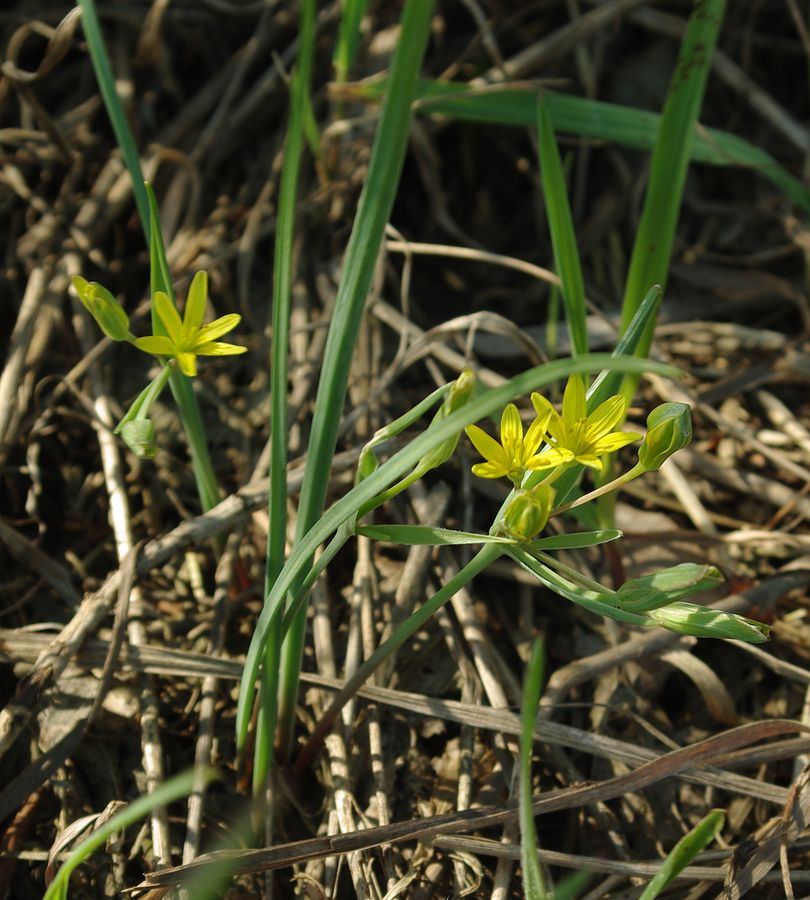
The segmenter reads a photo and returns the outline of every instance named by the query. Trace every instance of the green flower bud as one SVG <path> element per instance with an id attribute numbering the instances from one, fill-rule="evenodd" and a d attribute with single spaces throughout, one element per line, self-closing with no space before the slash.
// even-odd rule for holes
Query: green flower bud
<path id="1" fill-rule="evenodd" d="M 155 442 L 155 429 L 150 419 L 139 418 L 124 423 L 120 430 L 121 435 L 123 440 L 136 456 L 142 459 L 150 459 L 155 457 L 158 448 Z"/>
<path id="2" fill-rule="evenodd" d="M 684 563 L 663 570 L 653 575 L 629 580 L 616 592 L 614 599 L 619 607 L 630 612 L 641 613 L 656 609 L 686 598 L 699 591 L 717 587 L 724 579 L 719 570 L 712 566 L 689 563 Z"/>
<path id="3" fill-rule="evenodd" d="M 435 415 L 431 424 L 437 423 L 459 409 L 467 403 L 471 396 L 475 385 L 475 376 L 471 369 L 464 369 L 446 393 L 442 403 Z M 423 474 L 441 465 L 451 457 L 457 445 L 461 433 L 460 431 L 423 456 L 416 465 L 415 470 Z"/>
<path id="4" fill-rule="evenodd" d="M 379 467 L 379 461 L 373 449 L 365 446 L 362 451 L 358 460 L 355 483 L 358 484 L 374 472 Z"/>
<path id="5" fill-rule="evenodd" d="M 504 512 L 502 525 L 504 533 L 509 537 L 522 542 L 527 542 L 533 539 L 544 529 L 553 505 L 555 492 L 551 486 L 541 483 L 530 489 L 524 490 L 518 490 Z"/>
<path id="6" fill-rule="evenodd" d="M 751 643 L 762 643 L 769 639 L 770 626 L 742 616 L 684 602 L 676 602 L 667 606 L 649 611 L 648 616 L 651 622 L 676 633 L 700 637 L 742 640 Z"/>
<path id="7" fill-rule="evenodd" d="M 98 283 L 90 282 L 79 276 L 74 276 L 72 282 L 83 305 L 92 316 L 105 334 L 114 341 L 134 341 L 134 337 L 129 330 L 129 319 L 123 308 L 108 290 Z"/>
<path id="8" fill-rule="evenodd" d="M 639 450 L 638 458 L 640 466 L 646 471 L 656 471 L 676 451 L 688 445 L 692 438 L 692 428 L 690 406 L 674 401 L 657 406 L 649 415 L 647 421 L 647 434 Z"/>

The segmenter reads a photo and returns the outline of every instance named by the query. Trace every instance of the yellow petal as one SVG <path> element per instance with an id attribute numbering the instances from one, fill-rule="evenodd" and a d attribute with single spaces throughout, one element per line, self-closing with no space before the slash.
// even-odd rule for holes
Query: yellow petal
<path id="1" fill-rule="evenodd" d="M 179 366 L 182 372 L 189 377 L 193 377 L 197 375 L 196 356 L 194 353 L 186 352 L 178 352 L 176 356 Z"/>
<path id="2" fill-rule="evenodd" d="M 584 381 L 580 375 L 571 375 L 567 382 L 563 397 L 562 410 L 562 417 L 567 426 L 571 426 L 574 422 L 587 416 L 587 410 Z"/>
<path id="3" fill-rule="evenodd" d="M 536 471 L 554 467 L 571 461 L 575 457 L 569 450 L 562 448 L 550 448 L 542 453 L 532 457 L 528 460 L 525 467 L 531 470 Z"/>
<path id="4" fill-rule="evenodd" d="M 195 348 L 196 355 L 214 356 L 237 355 L 247 352 L 247 347 L 216 341 L 209 341 Z"/>
<path id="5" fill-rule="evenodd" d="M 145 352 L 159 356 L 174 356 L 174 345 L 169 337 L 161 335 L 153 335 L 139 338 L 134 341 L 135 346 Z"/>
<path id="6" fill-rule="evenodd" d="M 521 452 L 521 462 L 526 459 L 534 455 L 545 437 L 546 433 L 546 425 L 550 416 L 546 415 L 545 417 L 537 417 L 530 425 L 523 440 Z"/>
<path id="7" fill-rule="evenodd" d="M 183 331 L 182 323 L 179 315 L 174 305 L 168 295 L 161 291 L 156 291 L 153 297 L 153 305 L 157 312 L 159 318 L 172 342 L 176 345 L 180 344 L 182 339 Z"/>
<path id="8" fill-rule="evenodd" d="M 207 301 L 208 283 L 207 273 L 201 270 L 196 273 L 191 283 L 187 297 L 183 320 L 183 325 L 186 335 L 190 336 L 202 326 Z"/>
<path id="9" fill-rule="evenodd" d="M 508 471 L 509 464 L 504 451 L 500 444 L 487 434 L 480 427 L 473 425 L 469 425 L 465 430 L 472 443 L 484 459 L 498 464 L 504 471 Z"/>
<path id="10" fill-rule="evenodd" d="M 545 419 L 550 418 L 552 414 L 556 414 L 552 405 L 546 397 L 534 391 L 531 395 L 531 401 L 536 411 L 538 418 Z"/>
<path id="11" fill-rule="evenodd" d="M 592 447 L 594 453 L 601 455 L 615 451 L 641 438 L 639 434 L 627 432 L 613 432 L 597 440 Z"/>
<path id="12" fill-rule="evenodd" d="M 513 403 L 509 403 L 504 409 L 501 417 L 500 430 L 501 443 L 506 457 L 510 465 L 514 464 L 521 448 L 523 437 L 523 427 L 517 407 Z"/>
<path id="13" fill-rule="evenodd" d="M 531 399 L 539 418 L 545 420 L 545 431 L 558 443 L 565 445 L 567 442 L 567 431 L 564 422 L 547 398 L 534 391 L 531 396 Z"/>
<path id="14" fill-rule="evenodd" d="M 575 458 L 576 462 L 580 464 L 594 469 L 601 472 L 603 468 L 603 462 L 596 454 L 591 453 L 587 454 L 577 454 Z"/>
<path id="15" fill-rule="evenodd" d="M 473 465 L 471 468 L 472 473 L 478 477 L 487 478 L 498 478 L 506 476 L 508 473 L 504 467 L 494 462 L 486 462 Z"/>
<path id="16" fill-rule="evenodd" d="M 610 432 L 620 421 L 624 414 L 626 406 L 625 398 L 621 396 L 613 396 L 604 401 L 587 419 L 586 426 L 587 438 L 592 441 L 597 440 Z"/>
<path id="17" fill-rule="evenodd" d="M 203 343 L 215 340 L 222 336 L 236 327 L 241 320 L 240 314 L 229 314 L 218 318 L 207 325 L 201 327 L 196 334 L 196 341 Z"/>

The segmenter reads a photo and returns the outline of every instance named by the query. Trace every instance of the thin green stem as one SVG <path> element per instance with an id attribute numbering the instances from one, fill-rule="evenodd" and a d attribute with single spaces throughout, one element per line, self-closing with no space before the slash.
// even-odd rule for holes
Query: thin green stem
<path id="1" fill-rule="evenodd" d="M 541 695 L 545 661 L 544 643 L 539 638 L 533 644 L 532 653 L 525 673 L 521 709 L 521 726 L 519 768 L 520 777 L 519 798 L 519 809 L 524 895 L 527 900 L 544 900 L 547 896 L 543 877 L 537 853 L 537 836 L 534 822 L 531 768 L 535 718 Z"/>
<path id="2" fill-rule="evenodd" d="M 174 367 L 171 362 L 164 362 L 160 372 L 151 383 L 140 405 L 137 413 L 135 419 L 144 419 L 148 418 L 148 412 L 151 405 L 159 396 L 165 387 L 172 373 Z"/>
<path id="3" fill-rule="evenodd" d="M 552 510 L 551 516 L 555 516 L 579 507 L 599 498 L 623 486 L 641 475 L 646 471 L 640 464 L 636 464 L 633 468 L 609 482 L 578 498 L 577 500 L 570 502 Z"/>

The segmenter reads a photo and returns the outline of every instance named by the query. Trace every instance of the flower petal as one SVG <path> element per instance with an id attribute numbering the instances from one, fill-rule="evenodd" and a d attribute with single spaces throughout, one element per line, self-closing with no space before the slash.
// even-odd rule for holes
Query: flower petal
<path id="1" fill-rule="evenodd" d="M 173 343 L 169 337 L 161 335 L 152 335 L 135 339 L 134 343 L 137 348 L 147 353 L 159 356 L 173 356 L 175 347 Z"/>
<path id="2" fill-rule="evenodd" d="M 198 355 L 211 356 L 237 355 L 247 352 L 247 347 L 218 341 L 210 341 L 196 347 L 194 352 Z"/>
<path id="3" fill-rule="evenodd" d="M 208 287 L 208 280 L 207 273 L 202 270 L 196 273 L 191 283 L 187 297 L 183 320 L 183 325 L 186 335 L 191 337 L 202 325 L 207 303 Z"/>
<path id="4" fill-rule="evenodd" d="M 525 463 L 525 460 L 533 456 L 537 451 L 546 436 L 546 426 L 550 417 L 548 413 L 542 417 L 538 416 L 530 425 L 522 442 L 521 455 L 521 464 Z"/>
<path id="5" fill-rule="evenodd" d="M 595 411 L 587 417 L 586 428 L 587 440 L 595 441 L 607 434 L 619 423 L 623 416 L 626 408 L 625 398 L 617 395 L 609 398 L 599 405 Z"/>
<path id="6" fill-rule="evenodd" d="M 503 410 L 500 426 L 500 435 L 504 453 L 510 465 L 514 464 L 519 454 L 523 438 L 523 425 L 517 408 L 514 403 L 509 403 Z"/>
<path id="7" fill-rule="evenodd" d="M 472 443 L 484 459 L 500 466 L 505 474 L 509 468 L 509 462 L 502 446 L 479 427 L 474 425 L 469 425 L 465 430 Z M 495 476 L 482 476 L 485 477 L 497 477 Z"/>
<path id="8" fill-rule="evenodd" d="M 571 375 L 567 382 L 563 397 L 562 410 L 562 417 L 565 424 L 569 427 L 577 421 L 587 416 L 586 395 L 584 382 L 580 375 Z"/>
<path id="9" fill-rule="evenodd" d="M 189 352 L 178 352 L 176 356 L 179 366 L 182 372 L 189 377 L 193 377 L 197 375 L 196 354 Z"/>
<path id="10" fill-rule="evenodd" d="M 157 312 L 159 318 L 173 344 L 177 345 L 181 342 L 183 334 L 183 326 L 179 315 L 174 305 L 168 295 L 161 291 L 156 291 L 153 296 L 153 305 Z"/>
<path id="11" fill-rule="evenodd" d="M 550 418 L 552 414 L 556 414 L 554 408 L 548 399 L 544 396 L 537 392 L 532 392 L 531 397 L 531 401 L 539 418 Z"/>
<path id="12" fill-rule="evenodd" d="M 595 441 L 591 448 L 593 452 L 600 456 L 609 453 L 613 452 L 641 438 L 639 434 L 627 432 L 615 432 L 606 435 Z"/>
<path id="13" fill-rule="evenodd" d="M 539 418 L 545 421 L 544 429 L 556 443 L 567 444 L 567 430 L 563 421 L 559 414 L 554 408 L 548 399 L 537 392 L 532 392 L 531 399 Z"/>
<path id="14" fill-rule="evenodd" d="M 603 470 L 604 465 L 602 459 L 598 457 L 595 453 L 576 454 L 575 461 L 580 464 L 594 469 L 600 472 Z"/>
<path id="15" fill-rule="evenodd" d="M 555 467 L 559 465 L 567 463 L 574 459 L 574 455 L 571 451 L 564 448 L 551 448 L 546 450 L 542 453 L 534 456 L 526 461 L 525 468 L 531 470 L 536 471 Z"/>
<path id="16" fill-rule="evenodd" d="M 202 343 L 215 340 L 232 330 L 238 325 L 242 317 L 238 314 L 229 314 L 218 318 L 207 325 L 202 326 L 196 334 L 195 338 L 197 342 Z"/>
<path id="17" fill-rule="evenodd" d="M 506 476 L 509 472 L 502 466 L 493 462 L 486 462 L 473 465 L 471 468 L 472 473 L 478 477 L 487 478 L 498 478 Z"/>

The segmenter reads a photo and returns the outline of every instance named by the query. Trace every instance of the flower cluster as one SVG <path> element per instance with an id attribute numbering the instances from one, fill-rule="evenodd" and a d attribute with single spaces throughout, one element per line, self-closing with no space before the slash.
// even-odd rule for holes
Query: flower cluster
<path id="1" fill-rule="evenodd" d="M 473 444 L 486 461 L 472 466 L 473 474 L 485 478 L 508 477 L 518 488 L 527 472 L 579 464 L 601 471 L 603 467 L 602 457 L 640 438 L 639 434 L 613 430 L 624 417 L 626 406 L 624 397 L 614 396 L 605 401 L 591 414 L 587 413 L 584 382 L 580 376 L 570 376 L 566 386 L 560 415 L 545 397 L 537 393 L 532 394 L 531 399 L 537 415 L 524 435 L 519 412 L 514 404 L 509 404 L 503 411 L 500 430 L 501 438 L 500 444 L 474 424 L 465 429 Z M 542 444 L 548 445 L 541 451 Z"/>
<path id="2" fill-rule="evenodd" d="M 483 478 L 509 477 L 516 491 L 504 513 L 502 523 L 505 534 L 529 542 L 542 530 L 553 513 L 554 492 L 551 486 L 568 468 L 578 465 L 603 473 L 605 456 L 641 439 L 641 434 L 616 430 L 626 414 L 626 400 L 620 395 L 609 397 L 588 414 L 585 383 L 580 375 L 572 375 L 567 381 L 560 412 L 543 396 L 535 392 L 530 396 L 536 415 L 525 433 L 517 407 L 510 402 L 502 412 L 499 443 L 476 425 L 467 426 L 466 433 L 485 461 L 472 466 L 472 473 Z M 649 415 L 647 435 L 641 446 L 637 464 L 618 478 L 574 502 L 556 510 L 563 511 L 616 488 L 644 472 L 656 469 L 674 452 L 687 444 L 691 438 L 691 421 L 688 406 L 678 403 L 667 403 L 658 407 Z M 549 470 L 543 479 L 532 488 L 523 488 L 527 473 Z"/>

